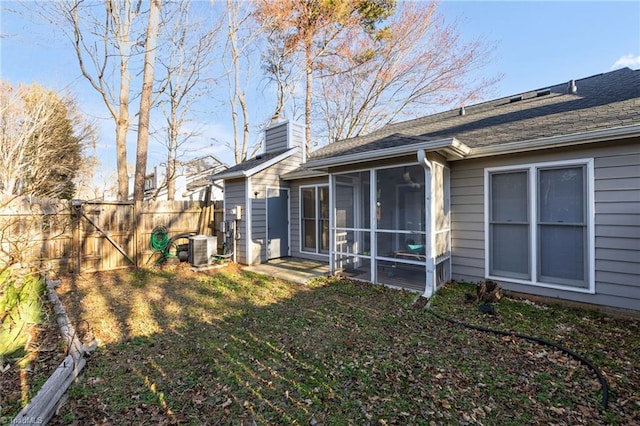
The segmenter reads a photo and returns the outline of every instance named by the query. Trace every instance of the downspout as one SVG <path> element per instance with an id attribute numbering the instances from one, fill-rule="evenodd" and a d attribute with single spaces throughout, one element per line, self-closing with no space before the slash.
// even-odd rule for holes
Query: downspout
<path id="1" fill-rule="evenodd" d="M 420 148 L 417 152 L 418 163 L 423 166 L 426 172 L 425 181 L 425 208 L 426 212 L 425 231 L 428 243 L 426 245 L 426 285 L 423 297 L 430 298 L 434 295 L 436 286 L 435 283 L 435 263 L 434 259 L 435 247 L 434 221 L 433 212 L 433 202 L 432 173 L 433 169 L 431 163 L 428 159 L 424 150 Z"/>
<path id="2" fill-rule="evenodd" d="M 244 223 L 246 227 L 245 234 L 245 247 L 246 265 L 254 265 L 252 241 L 252 216 L 253 214 L 251 192 L 252 194 L 252 186 L 251 175 L 246 178 L 245 188 L 246 194 L 245 192 L 244 208 Z"/>
<path id="3" fill-rule="evenodd" d="M 330 231 L 329 246 L 329 264 L 330 274 L 335 274 L 336 270 L 335 253 L 335 213 L 335 199 L 334 201 L 335 193 L 334 189 L 335 187 L 335 179 L 333 174 L 329 174 L 329 180 L 328 178 L 329 186 L 329 227 Z"/>

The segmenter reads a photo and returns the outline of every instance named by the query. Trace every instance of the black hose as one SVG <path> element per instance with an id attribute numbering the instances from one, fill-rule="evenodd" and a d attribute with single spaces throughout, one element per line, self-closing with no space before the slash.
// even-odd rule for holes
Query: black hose
<path id="1" fill-rule="evenodd" d="M 593 370 L 600 383 L 602 391 L 602 405 L 605 410 L 608 408 L 608 383 L 606 379 L 595 365 L 590 361 L 581 355 L 569 349 L 550 341 L 540 338 L 513 332 L 498 330 L 470 324 L 442 316 L 431 309 L 426 310 L 435 317 L 453 324 L 480 331 L 492 333 L 504 336 L 508 336 L 520 338 L 558 349 L 563 352 L 572 357 Z"/>

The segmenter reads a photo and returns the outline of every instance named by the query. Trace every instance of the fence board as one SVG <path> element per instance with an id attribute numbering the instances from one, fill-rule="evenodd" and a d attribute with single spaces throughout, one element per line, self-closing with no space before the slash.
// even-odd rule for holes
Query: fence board
<path id="1" fill-rule="evenodd" d="M 44 269 L 65 272 L 69 271 L 78 272 L 104 271 L 129 267 L 131 262 L 110 242 L 109 238 L 141 267 L 152 254 L 149 244 L 153 229 L 157 226 L 166 226 L 170 237 L 183 233 L 216 235 L 222 216 L 222 201 L 215 201 L 207 203 L 199 201 L 146 201 L 136 204 L 129 202 L 63 202 L 56 200 L 44 200 L 28 198 L 21 198 L 0 204 L 0 245 L 5 262 L 15 261 L 17 255 L 23 262 L 34 263 Z M 91 220 L 86 220 L 83 214 Z"/>

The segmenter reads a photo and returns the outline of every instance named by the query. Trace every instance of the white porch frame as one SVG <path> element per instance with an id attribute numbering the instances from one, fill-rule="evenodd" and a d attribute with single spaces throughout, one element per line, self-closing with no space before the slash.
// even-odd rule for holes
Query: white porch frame
<path id="1" fill-rule="evenodd" d="M 396 261 L 402 263 L 425 266 L 425 288 L 422 296 L 431 297 L 435 292 L 437 287 L 436 266 L 436 232 L 436 218 L 433 213 L 435 208 L 434 192 L 432 174 L 432 163 L 427 159 L 424 151 L 418 151 L 417 156 L 418 162 L 397 164 L 389 166 L 362 168 L 340 173 L 329 173 L 329 203 L 330 213 L 329 218 L 330 236 L 329 247 L 330 271 L 334 274 L 337 270 L 337 255 L 345 255 L 359 257 L 371 260 L 370 269 L 371 282 L 378 282 L 377 261 Z M 424 219 L 425 229 L 419 233 L 424 233 L 426 242 L 425 247 L 425 262 L 407 259 L 400 260 L 395 258 L 379 257 L 377 251 L 377 232 L 390 232 L 404 234 L 415 234 L 415 231 L 392 230 L 386 229 L 378 229 L 376 220 L 377 202 L 376 192 L 377 188 L 376 175 L 378 170 L 401 167 L 409 165 L 420 165 L 424 168 L 425 188 L 425 215 Z M 369 172 L 369 190 L 370 206 L 369 229 L 354 226 L 348 230 L 358 233 L 363 232 L 368 232 L 370 236 L 370 252 L 369 256 L 359 253 L 345 253 L 337 250 L 337 243 L 336 239 L 337 231 L 335 220 L 336 216 L 336 189 L 337 181 L 336 177 L 341 175 L 361 172 Z M 355 204 L 362 203 L 359 198 L 354 201 L 354 207 L 361 208 Z M 445 173 L 443 177 L 445 180 L 449 177 L 449 173 Z M 442 200 L 448 204 L 450 200 Z M 446 170 L 449 167 L 443 164 Z M 448 258 L 450 263 L 450 254 Z"/>

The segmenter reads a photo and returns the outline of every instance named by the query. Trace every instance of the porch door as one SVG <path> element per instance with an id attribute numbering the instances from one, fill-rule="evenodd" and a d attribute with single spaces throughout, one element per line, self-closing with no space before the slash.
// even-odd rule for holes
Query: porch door
<path id="1" fill-rule="evenodd" d="M 284 188 L 267 188 L 267 259 L 274 259 L 287 256 L 289 255 L 289 219 L 289 190 Z"/>

